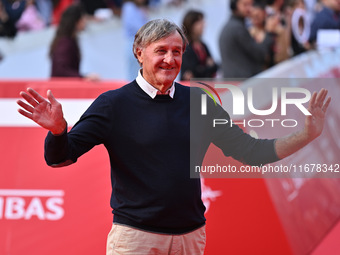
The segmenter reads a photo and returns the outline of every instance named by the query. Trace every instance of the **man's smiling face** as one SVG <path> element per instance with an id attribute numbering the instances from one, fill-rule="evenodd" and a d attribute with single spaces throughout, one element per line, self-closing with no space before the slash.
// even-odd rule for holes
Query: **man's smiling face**
<path id="1" fill-rule="evenodd" d="M 182 62 L 183 46 L 183 40 L 179 33 L 176 31 L 170 35 L 148 45 L 144 48 L 140 49 L 137 49 L 137 56 L 139 61 L 142 65 L 142 74 L 145 80 L 158 89 L 162 91 L 166 90 L 170 87 L 180 71 Z"/>

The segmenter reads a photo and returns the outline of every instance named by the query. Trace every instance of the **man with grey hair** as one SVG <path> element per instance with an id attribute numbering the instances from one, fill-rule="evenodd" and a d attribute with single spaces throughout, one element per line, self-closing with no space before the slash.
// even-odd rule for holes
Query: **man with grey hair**
<path id="1" fill-rule="evenodd" d="M 104 144 L 109 154 L 111 166 L 112 195 L 110 203 L 114 214 L 113 225 L 107 239 L 107 254 L 203 254 L 205 246 L 205 229 L 204 206 L 201 199 L 200 179 L 190 179 L 189 168 L 189 88 L 173 82 L 181 69 L 182 57 L 187 42 L 183 32 L 176 24 L 167 20 L 160 19 L 148 22 L 137 32 L 132 50 L 141 66 L 137 79 L 117 90 L 109 91 L 100 95 L 86 111 L 72 129 L 68 133 L 61 106 L 49 90 L 47 94 L 49 102 L 31 88 L 27 92 L 21 92 L 21 96 L 28 102 L 17 101 L 22 108 L 19 112 L 49 130 L 45 143 L 45 157 L 47 164 L 53 167 L 65 166 L 76 162 L 79 157 L 97 144 Z"/>
<path id="2" fill-rule="evenodd" d="M 178 26 L 168 20 L 153 20 L 144 25 L 136 34 L 133 51 L 141 67 L 136 80 L 116 90 L 109 91 L 100 95 L 86 111 L 69 133 L 60 104 L 48 90 L 47 94 L 48 101 L 31 88 L 20 94 L 27 102 L 19 100 L 18 104 L 22 107 L 18 112 L 49 130 L 45 143 L 45 157 L 47 164 L 53 167 L 64 166 L 76 162 L 78 157 L 90 150 L 95 145 L 104 144 L 109 154 L 111 166 L 111 180 L 112 186 L 111 205 L 114 215 L 112 228 L 108 236 L 107 245 L 107 254 L 130 254 L 155 255 L 170 254 L 197 255 L 204 254 L 205 244 L 205 208 L 201 199 L 200 178 L 190 178 L 190 154 L 195 155 L 201 163 L 210 143 L 214 143 L 222 149 L 225 154 L 248 164 L 268 163 L 290 155 L 318 136 L 322 130 L 324 117 L 329 101 L 324 102 L 327 93 L 324 89 L 318 94 L 314 93 L 309 107 L 313 117 L 306 121 L 305 129 L 286 137 L 273 140 L 264 140 L 252 138 L 235 125 L 229 128 L 224 127 L 212 132 L 212 127 L 205 122 L 197 126 L 195 141 L 197 146 L 190 147 L 190 88 L 173 82 L 181 69 L 182 57 L 186 44 L 185 36 Z M 211 117 L 229 118 L 228 114 L 219 106 L 211 107 L 212 111 Z M 207 104 L 214 105 L 213 101 L 209 99 Z"/>

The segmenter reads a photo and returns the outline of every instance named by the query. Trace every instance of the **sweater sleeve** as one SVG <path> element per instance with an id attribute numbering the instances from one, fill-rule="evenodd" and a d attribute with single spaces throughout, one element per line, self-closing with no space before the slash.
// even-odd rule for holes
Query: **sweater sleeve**
<path id="1" fill-rule="evenodd" d="M 218 105 L 215 109 L 214 119 L 221 119 L 229 121 L 227 124 L 220 125 L 216 125 L 211 132 L 212 134 L 212 143 L 214 144 L 222 150 L 225 156 L 230 156 L 239 161 L 245 164 L 252 165 L 262 165 L 279 160 L 275 150 L 275 139 L 257 139 L 252 137 L 248 134 L 244 132 L 240 127 L 234 124 L 231 125 L 231 120 L 228 113 L 224 109 Z"/>
<path id="2" fill-rule="evenodd" d="M 112 120 L 111 107 L 108 101 L 109 100 L 105 95 L 101 95 L 90 106 L 71 130 L 69 133 L 65 132 L 61 135 L 55 136 L 49 131 L 45 140 L 45 160 L 48 165 L 54 167 L 59 167 L 68 165 L 76 162 L 79 157 L 95 146 L 104 142 L 112 126 Z"/>

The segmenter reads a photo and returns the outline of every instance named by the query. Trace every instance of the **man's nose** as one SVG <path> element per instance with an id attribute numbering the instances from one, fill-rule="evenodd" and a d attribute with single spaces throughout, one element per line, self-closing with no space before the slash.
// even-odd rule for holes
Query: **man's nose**
<path id="1" fill-rule="evenodd" d="M 164 58 L 164 62 L 168 64 L 173 64 L 174 62 L 174 56 L 172 52 L 170 51 L 168 51 L 165 56 Z"/>

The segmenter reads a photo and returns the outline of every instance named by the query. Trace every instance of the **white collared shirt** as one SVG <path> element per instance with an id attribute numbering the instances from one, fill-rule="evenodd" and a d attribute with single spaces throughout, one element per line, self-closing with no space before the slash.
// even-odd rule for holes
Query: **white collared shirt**
<path id="1" fill-rule="evenodd" d="M 141 68 L 138 72 L 138 75 L 136 79 L 137 84 L 139 85 L 142 90 L 146 93 L 153 99 L 155 98 L 157 94 L 163 94 L 149 83 L 145 80 L 141 73 Z M 174 97 L 175 89 L 174 82 L 171 87 L 164 93 L 167 94 L 172 98 Z"/>

